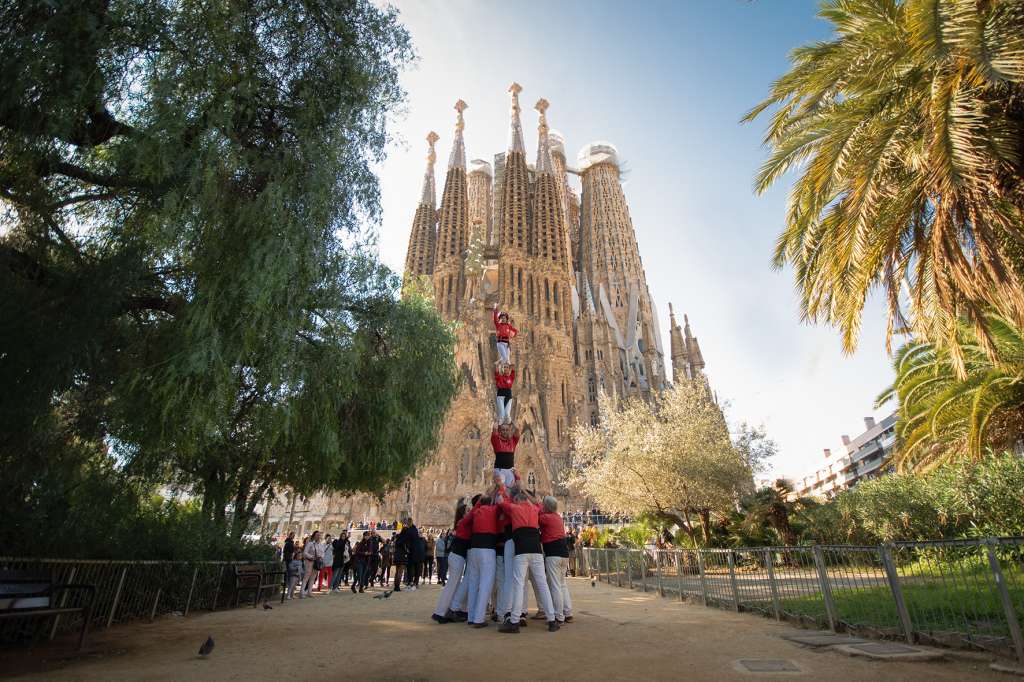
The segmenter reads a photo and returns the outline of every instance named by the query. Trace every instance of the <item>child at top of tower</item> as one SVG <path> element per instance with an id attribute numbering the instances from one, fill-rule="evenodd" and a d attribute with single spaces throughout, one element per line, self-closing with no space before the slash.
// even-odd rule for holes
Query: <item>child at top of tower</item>
<path id="1" fill-rule="evenodd" d="M 511 486 L 515 481 L 514 464 L 514 457 L 521 433 L 518 427 L 514 429 L 510 423 L 494 425 L 491 436 L 491 442 L 495 455 L 494 472 L 507 486 Z"/>
<path id="2" fill-rule="evenodd" d="M 514 366 L 508 363 L 504 363 L 499 360 L 496 364 L 495 375 L 496 392 L 497 420 L 499 424 L 506 424 L 511 422 L 512 387 L 514 383 L 516 375 Z"/>
<path id="3" fill-rule="evenodd" d="M 518 330 L 513 326 L 511 316 L 505 311 L 500 311 L 496 302 L 493 309 L 493 320 L 496 331 L 496 345 L 500 360 L 506 364 L 510 362 L 510 341 L 518 334 Z"/>

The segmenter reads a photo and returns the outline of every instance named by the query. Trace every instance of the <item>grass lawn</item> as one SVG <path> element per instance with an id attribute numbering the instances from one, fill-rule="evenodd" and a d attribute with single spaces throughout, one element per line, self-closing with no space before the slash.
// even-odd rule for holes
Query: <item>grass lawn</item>
<path id="1" fill-rule="evenodd" d="M 1009 635 L 1005 616 L 998 594 L 988 586 L 954 585 L 935 583 L 901 585 L 914 630 L 921 632 L 952 631 L 993 636 Z M 840 620 L 849 624 L 879 628 L 901 628 L 891 591 L 885 587 L 850 590 L 833 590 L 833 597 Z M 781 606 L 785 611 L 822 619 L 826 618 L 824 603 L 819 595 L 782 599 Z M 1010 584 L 1011 598 L 1015 605 L 1024 605 L 1024 586 Z"/>

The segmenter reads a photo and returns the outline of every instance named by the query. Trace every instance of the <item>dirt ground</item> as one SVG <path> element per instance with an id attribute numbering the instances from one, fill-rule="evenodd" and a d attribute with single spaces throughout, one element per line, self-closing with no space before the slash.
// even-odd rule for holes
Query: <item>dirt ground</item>
<path id="1" fill-rule="evenodd" d="M 161 619 L 151 624 L 131 624 L 91 634 L 84 654 L 71 656 L 72 643 L 40 648 L 31 653 L 6 651 L 0 658 L 0 675 L 14 679 L 81 680 L 290 680 L 361 679 L 379 682 L 390 680 L 476 680 L 515 677 L 554 680 L 676 680 L 721 682 L 763 677 L 802 677 L 851 682 L 878 682 L 882 680 L 926 680 L 932 682 L 1014 679 L 988 670 L 986 663 L 957 660 L 927 663 L 892 663 L 850 657 L 831 651 L 805 648 L 779 638 L 793 629 L 760 617 L 692 605 L 578 579 L 571 580 L 576 621 L 553 634 L 536 620 L 517 635 L 499 634 L 493 624 L 485 629 L 472 629 L 463 624 L 437 625 L 428 619 L 440 590 L 436 585 L 394 595 L 386 600 L 348 592 L 273 605 L 273 610 L 244 609 Z M 757 674 L 737 670 L 738 659 L 785 659 L 798 665 L 801 672 Z M 215 638 L 216 648 L 206 660 L 195 654 L 208 635 Z"/>

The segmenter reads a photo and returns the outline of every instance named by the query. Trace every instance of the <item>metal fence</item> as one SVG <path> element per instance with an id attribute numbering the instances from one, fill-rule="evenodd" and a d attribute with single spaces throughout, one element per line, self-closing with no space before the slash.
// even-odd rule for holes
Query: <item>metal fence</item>
<path id="1" fill-rule="evenodd" d="M 92 603 L 90 629 L 143 620 L 151 621 L 158 615 L 172 614 L 186 616 L 198 610 L 213 610 L 235 605 L 234 565 L 259 565 L 265 570 L 281 570 L 280 562 L 190 562 L 35 559 L 0 557 L 0 570 L 22 571 L 40 575 L 49 575 L 55 583 L 82 583 L 94 585 L 96 590 Z M 63 614 L 49 619 L 37 618 L 13 618 L 0 621 L 0 643 L 10 643 L 40 637 L 39 627 L 45 627 L 43 634 L 51 639 L 66 632 L 79 631 L 84 614 Z M 89 598 L 85 593 L 62 593 L 57 596 L 55 606 L 70 608 L 80 606 Z"/>
<path id="2" fill-rule="evenodd" d="M 986 539 L 899 543 L 877 546 L 834 545 L 688 550 L 581 548 L 578 563 L 584 573 L 609 584 L 648 591 L 736 611 L 750 611 L 801 625 L 877 638 L 989 651 L 1024 663 L 1024 639 L 1021 619 L 1024 615 L 1024 538 L 990 538 Z"/>

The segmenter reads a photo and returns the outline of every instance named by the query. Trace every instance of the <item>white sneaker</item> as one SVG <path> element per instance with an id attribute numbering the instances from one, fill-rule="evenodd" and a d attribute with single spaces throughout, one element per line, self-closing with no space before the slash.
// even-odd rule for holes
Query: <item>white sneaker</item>
<path id="1" fill-rule="evenodd" d="M 410 586 L 407 588 L 411 591 L 416 591 L 418 588 L 415 586 Z"/>

